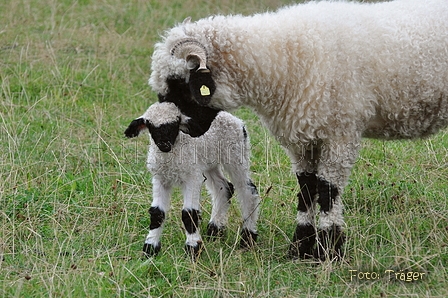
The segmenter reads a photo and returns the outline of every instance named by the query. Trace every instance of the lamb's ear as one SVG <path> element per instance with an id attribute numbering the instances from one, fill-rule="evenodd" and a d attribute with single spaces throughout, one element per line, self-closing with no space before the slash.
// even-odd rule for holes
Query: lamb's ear
<path id="1" fill-rule="evenodd" d="M 213 95 L 216 90 L 216 86 L 214 81 L 212 77 L 212 73 L 209 71 L 207 72 L 199 70 L 190 70 L 190 76 L 188 84 L 189 84 L 190 91 L 192 95 L 198 104 L 202 106 L 207 106 L 211 100 Z"/>
<path id="2" fill-rule="evenodd" d="M 146 123 L 144 118 L 137 118 L 130 123 L 128 127 L 125 131 L 124 133 L 126 137 L 130 138 L 137 137 L 142 130 L 147 129 Z"/>
<path id="3" fill-rule="evenodd" d="M 191 119 L 191 118 L 183 114 L 181 114 L 181 119 L 179 128 L 180 130 L 181 131 L 188 134 L 190 129 L 190 125 L 189 122 Z"/>

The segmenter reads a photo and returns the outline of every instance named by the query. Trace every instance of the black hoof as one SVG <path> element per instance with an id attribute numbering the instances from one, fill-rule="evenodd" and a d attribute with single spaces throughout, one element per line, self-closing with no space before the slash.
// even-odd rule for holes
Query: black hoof
<path id="1" fill-rule="evenodd" d="M 243 229 L 241 235 L 240 247 L 243 249 L 247 249 L 253 247 L 256 243 L 258 235 L 256 232 L 253 232 L 247 229 Z"/>
<path id="2" fill-rule="evenodd" d="M 342 247 L 345 241 L 345 236 L 342 230 L 339 226 L 334 225 L 328 230 L 322 230 L 318 232 L 318 236 L 319 242 L 316 248 L 314 253 L 314 257 L 322 261 L 328 260 L 335 261 L 339 261 L 343 259 L 344 253 Z"/>
<path id="3" fill-rule="evenodd" d="M 159 243 L 155 245 L 155 246 L 151 244 L 145 243 L 143 247 L 143 251 L 144 257 L 149 258 L 155 256 L 160 252 L 161 248 L 161 244 L 159 241 Z"/>
<path id="4" fill-rule="evenodd" d="M 188 256 L 191 257 L 192 261 L 196 261 L 196 260 L 200 255 L 203 249 L 203 244 L 202 242 L 198 242 L 197 246 L 185 245 L 185 250 Z"/>
<path id="5" fill-rule="evenodd" d="M 207 227 L 207 233 L 206 231 L 207 238 L 211 240 L 215 240 L 224 236 L 225 236 L 225 228 L 223 227 L 219 227 L 213 223 L 211 222 L 210 222 Z"/>
<path id="6" fill-rule="evenodd" d="M 328 260 L 333 261 L 342 261 L 344 257 L 344 252 L 340 249 L 329 248 L 327 249 L 326 250 L 319 245 L 314 252 L 314 258 L 323 262 L 324 261 Z"/>
<path id="7" fill-rule="evenodd" d="M 307 248 L 306 250 L 301 249 L 301 245 L 300 242 L 296 241 L 296 242 L 291 243 L 289 248 L 287 257 L 292 260 L 301 259 L 305 260 L 314 258 L 314 250 L 312 249 Z"/>
<path id="8" fill-rule="evenodd" d="M 315 230 L 314 226 L 307 224 L 309 225 L 297 225 L 288 253 L 289 258 L 294 259 L 306 259 L 313 258 L 316 239 Z"/>

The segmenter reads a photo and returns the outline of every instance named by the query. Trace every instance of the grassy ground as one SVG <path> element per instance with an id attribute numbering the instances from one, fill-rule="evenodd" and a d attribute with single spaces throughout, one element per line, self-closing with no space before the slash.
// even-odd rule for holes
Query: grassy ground
<path id="1" fill-rule="evenodd" d="M 288 1 L 223 0 L 219 1 L 89 0 L 70 1 L 42 0 L 3 0 L 0 6 L 0 296 L 9 297 L 346 297 L 387 297 L 402 296 L 447 297 L 448 240 L 447 191 L 448 134 L 444 131 L 430 139 L 413 142 L 383 142 L 367 140 L 344 196 L 348 240 L 345 247 L 348 258 L 345 262 L 316 264 L 302 261 L 289 261 L 285 256 L 294 227 L 297 186 L 284 153 L 252 114 L 243 108 L 236 113 L 247 122 L 253 145 L 253 176 L 262 196 L 259 246 L 254 251 L 243 252 L 238 249 L 239 214 L 235 203 L 231 210 L 233 220 L 225 240 L 208 243 L 198 263 L 191 263 L 183 253 L 184 236 L 180 217 L 181 199 L 177 191 L 164 233 L 163 253 L 155 259 L 141 261 L 140 252 L 149 223 L 147 211 L 150 201 L 151 183 L 144 165 L 148 138 L 125 140 L 122 133 L 129 122 L 157 98 L 146 85 L 152 48 L 160 32 L 190 15 L 195 19 L 214 13 L 249 13 L 276 7 Z M 408 271 L 417 272 L 419 280 L 411 282 L 400 281 Z M 209 217 L 210 203 L 204 199 L 203 209 L 204 225 Z"/>

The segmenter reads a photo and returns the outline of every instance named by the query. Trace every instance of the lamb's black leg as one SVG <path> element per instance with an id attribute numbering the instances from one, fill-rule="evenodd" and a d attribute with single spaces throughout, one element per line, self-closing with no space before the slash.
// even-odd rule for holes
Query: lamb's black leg
<path id="1" fill-rule="evenodd" d="M 297 225 L 289 251 L 289 256 L 296 259 L 297 257 L 304 258 L 312 257 L 314 248 L 315 247 L 316 237 L 314 222 L 315 212 L 315 197 L 317 193 L 317 178 L 315 173 L 304 172 L 297 175 L 300 191 L 298 194 L 298 204 Z"/>
<path id="2" fill-rule="evenodd" d="M 162 231 L 162 226 L 165 219 L 165 212 L 158 207 L 154 206 L 149 209 L 150 219 L 150 230 L 148 235 L 146 238 L 143 248 L 144 255 L 147 257 L 150 257 L 158 254 L 161 248 L 160 238 Z"/>
<path id="3" fill-rule="evenodd" d="M 199 210 L 191 209 L 183 209 L 182 212 L 182 220 L 185 226 L 187 241 L 186 239 L 185 249 L 188 255 L 190 255 L 194 261 L 198 257 L 203 247 L 203 243 L 200 234 L 199 229 L 199 225 L 200 215 Z"/>

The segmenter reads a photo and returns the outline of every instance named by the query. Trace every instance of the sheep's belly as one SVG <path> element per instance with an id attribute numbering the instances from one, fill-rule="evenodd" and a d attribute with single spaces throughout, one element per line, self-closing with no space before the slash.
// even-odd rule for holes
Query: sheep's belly
<path id="1" fill-rule="evenodd" d="M 439 106 L 432 109 L 428 109 L 421 106 L 416 108 L 403 110 L 397 113 L 387 113 L 377 114 L 374 118 L 370 120 L 363 134 L 364 137 L 386 139 L 408 139 L 426 137 L 438 132 L 441 129 L 448 126 L 448 106 Z"/>

